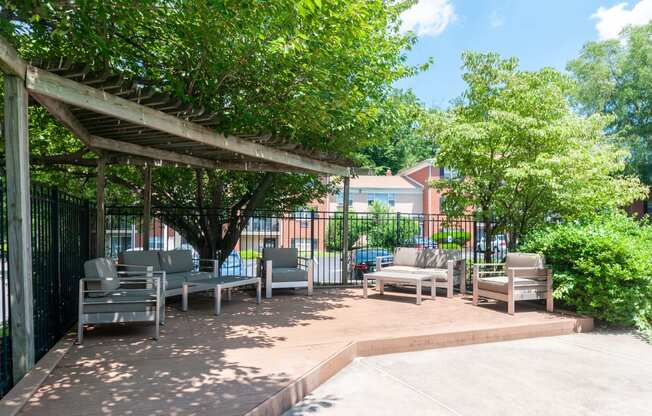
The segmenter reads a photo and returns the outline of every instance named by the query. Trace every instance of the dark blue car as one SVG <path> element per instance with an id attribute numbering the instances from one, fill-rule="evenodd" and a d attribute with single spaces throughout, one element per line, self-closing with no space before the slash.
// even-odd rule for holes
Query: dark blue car
<path id="1" fill-rule="evenodd" d="M 377 257 L 388 257 L 384 260 L 390 263 L 393 259 L 393 255 L 389 250 L 382 248 L 363 248 L 354 250 L 352 254 L 352 267 L 357 279 L 362 279 L 362 274 L 373 271 L 375 267 Z"/>

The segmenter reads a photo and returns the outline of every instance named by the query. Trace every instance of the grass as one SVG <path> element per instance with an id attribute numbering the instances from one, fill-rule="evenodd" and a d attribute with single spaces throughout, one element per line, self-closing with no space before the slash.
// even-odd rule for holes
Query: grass
<path id="1" fill-rule="evenodd" d="M 240 250 L 240 255 L 241 259 L 246 260 L 253 260 L 259 258 L 261 255 L 261 253 L 255 250 L 242 250 L 241 252 Z"/>

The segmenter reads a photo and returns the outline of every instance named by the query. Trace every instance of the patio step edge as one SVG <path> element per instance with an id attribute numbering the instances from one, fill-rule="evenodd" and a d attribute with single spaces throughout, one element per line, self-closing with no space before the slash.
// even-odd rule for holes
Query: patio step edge
<path id="1" fill-rule="evenodd" d="M 309 394 L 352 362 L 355 358 L 432 349 L 532 338 L 567 335 L 577 332 L 590 332 L 593 328 L 593 318 L 572 315 L 565 317 L 569 319 L 534 325 L 528 324 L 480 329 L 391 338 L 374 339 L 355 341 L 350 343 L 314 367 L 304 375 L 284 387 L 244 415 L 248 416 L 263 416 L 280 415 L 299 402 Z"/>
<path id="2" fill-rule="evenodd" d="M 14 416 L 19 413 L 28 401 L 52 372 L 61 360 L 74 344 L 74 339 L 67 334 L 37 362 L 35 366 L 0 400 L 0 416 Z"/>

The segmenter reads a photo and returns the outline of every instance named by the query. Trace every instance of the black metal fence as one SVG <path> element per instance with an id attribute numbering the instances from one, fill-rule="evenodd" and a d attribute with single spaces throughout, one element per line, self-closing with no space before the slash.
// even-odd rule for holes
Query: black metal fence
<path id="1" fill-rule="evenodd" d="M 380 212 L 349 213 L 349 267 L 344 271 L 342 267 L 342 241 L 343 219 L 341 212 L 327 212 L 308 210 L 300 210 L 292 212 L 256 212 L 240 235 L 238 243 L 223 266 L 222 273 L 254 276 L 257 272 L 257 261 L 265 247 L 297 247 L 301 255 L 315 259 L 314 281 L 317 286 L 357 285 L 362 283 L 362 274 L 374 267 L 375 258 L 380 255 L 391 255 L 396 246 L 429 247 L 438 247 L 456 252 L 459 258 L 467 259 L 470 263 L 481 258 L 485 249 L 493 251 L 493 258 L 504 257 L 506 246 L 499 237 L 489 244 L 484 243 L 482 225 L 472 217 L 451 219 L 444 215 Z M 225 212 L 187 208 L 153 207 L 152 212 L 153 221 L 150 226 L 150 249 L 195 249 L 184 236 L 202 231 L 202 225 L 209 215 L 214 223 L 227 224 L 228 220 Z M 108 207 L 106 213 L 106 254 L 115 258 L 124 250 L 141 250 L 143 246 L 143 216 L 141 207 Z M 195 252 L 195 259 L 200 256 Z"/>
<path id="2" fill-rule="evenodd" d="M 32 234 L 33 299 L 35 346 L 35 360 L 40 359 L 69 329 L 77 320 L 78 282 L 83 274 L 83 262 L 91 257 L 91 230 L 94 226 L 92 215 L 93 209 L 89 203 L 61 192 L 53 188 L 35 184 L 32 188 L 31 200 Z M 6 191 L 4 186 L 0 186 L 0 254 L 1 263 L 0 311 L 2 319 L 2 337 L 0 357 L 0 395 L 12 388 L 10 321 L 9 277 L 7 266 L 7 212 Z"/>

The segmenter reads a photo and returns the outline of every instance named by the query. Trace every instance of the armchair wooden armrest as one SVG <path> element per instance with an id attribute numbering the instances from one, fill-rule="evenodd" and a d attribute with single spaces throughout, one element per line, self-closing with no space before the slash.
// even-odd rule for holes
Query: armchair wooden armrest
<path id="1" fill-rule="evenodd" d="M 388 255 L 386 256 L 378 256 L 376 257 L 376 261 L 375 263 L 376 267 L 375 271 L 381 271 L 383 266 L 393 265 L 393 257 L 392 255 Z M 391 259 L 391 261 L 387 261 L 387 259 Z"/>

